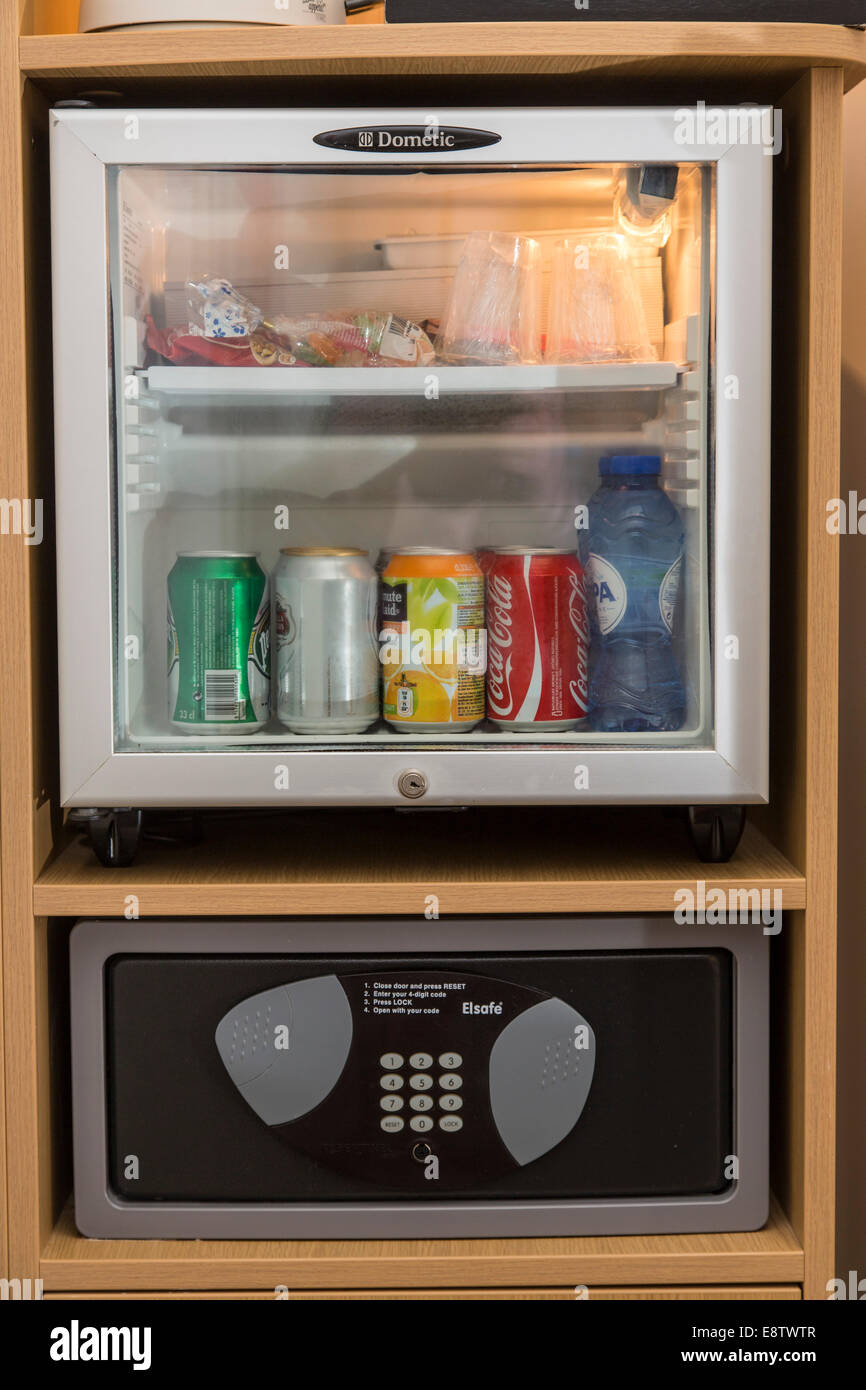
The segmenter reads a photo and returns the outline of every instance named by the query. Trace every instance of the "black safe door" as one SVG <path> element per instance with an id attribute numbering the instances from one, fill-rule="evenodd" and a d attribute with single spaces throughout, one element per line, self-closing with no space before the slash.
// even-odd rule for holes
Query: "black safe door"
<path id="1" fill-rule="evenodd" d="M 730 1185 L 725 1169 L 733 1150 L 732 1039 L 733 960 L 725 950 L 658 950 L 524 956 L 301 958 L 250 957 L 116 956 L 106 966 L 107 1103 L 111 1185 L 118 1195 L 139 1201 L 250 1202 L 696 1196 L 724 1192 Z"/>

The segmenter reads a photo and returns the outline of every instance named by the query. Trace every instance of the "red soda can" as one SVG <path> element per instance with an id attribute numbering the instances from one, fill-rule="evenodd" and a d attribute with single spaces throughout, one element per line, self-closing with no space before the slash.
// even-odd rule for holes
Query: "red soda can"
<path id="1" fill-rule="evenodd" d="M 493 550 L 487 574 L 487 716 L 493 723 L 514 731 L 560 731 L 576 727 L 587 717 L 588 705 L 590 628 L 585 595 L 583 568 L 576 552 L 546 548 L 512 547 Z"/>

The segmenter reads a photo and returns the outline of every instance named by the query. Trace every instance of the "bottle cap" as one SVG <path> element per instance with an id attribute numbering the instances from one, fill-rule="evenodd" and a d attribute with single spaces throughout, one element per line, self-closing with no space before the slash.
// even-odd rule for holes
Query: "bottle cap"
<path id="1" fill-rule="evenodd" d="M 650 476 L 658 476 L 661 471 L 662 459 L 658 456 L 621 455 L 601 459 L 599 466 L 601 477 L 629 475 Z"/>

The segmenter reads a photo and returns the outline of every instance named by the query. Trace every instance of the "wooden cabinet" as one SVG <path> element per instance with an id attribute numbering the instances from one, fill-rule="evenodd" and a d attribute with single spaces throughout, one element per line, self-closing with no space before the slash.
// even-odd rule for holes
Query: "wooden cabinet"
<path id="1" fill-rule="evenodd" d="M 826 502 L 839 494 L 842 94 L 866 73 L 866 36 L 827 26 L 606 24 L 411 26 L 265 32 L 76 36 L 72 5 L 20 1 L 0 16 L 0 244 L 7 329 L 0 365 L 2 497 L 45 499 L 46 533 L 40 548 L 0 536 L 0 823 L 8 1272 L 14 1277 L 42 1277 L 48 1295 L 268 1298 L 278 1284 L 309 1298 L 425 1298 L 568 1299 L 584 1284 L 594 1298 L 823 1298 L 833 1275 L 838 543 L 825 529 Z M 399 858 L 383 848 L 371 822 L 340 812 L 327 847 L 295 816 L 289 855 L 285 829 L 215 840 L 181 855 L 146 849 L 134 869 L 113 874 L 101 868 L 62 826 L 56 795 L 56 693 L 53 616 L 51 391 L 46 126 L 51 101 L 109 88 L 132 100 L 212 103 L 255 87 L 262 100 L 305 100 L 314 82 L 318 101 L 465 95 L 492 101 L 600 102 L 692 100 L 775 101 L 785 113 L 785 144 L 776 179 L 772 805 L 754 814 L 740 852 L 729 866 L 699 868 L 651 808 L 586 817 L 577 834 L 557 816 L 496 811 L 470 845 L 442 826 L 425 848 L 404 830 Z M 410 1242 L 91 1242 L 77 1235 L 71 1215 L 65 986 L 68 927 L 84 915 L 122 916 L 131 894 L 141 915 L 309 915 L 422 912 L 426 895 L 436 892 L 442 913 L 672 911 L 676 886 L 699 877 L 728 886 L 780 889 L 787 915 L 774 955 L 772 1164 L 775 1199 L 768 1227 L 752 1234 L 595 1239 Z M 448 857 L 435 853 L 437 838 L 451 834 Z"/>

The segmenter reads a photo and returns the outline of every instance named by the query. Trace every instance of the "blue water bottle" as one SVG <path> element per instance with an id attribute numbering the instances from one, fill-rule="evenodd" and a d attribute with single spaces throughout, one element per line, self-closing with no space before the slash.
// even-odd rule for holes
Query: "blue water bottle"
<path id="1" fill-rule="evenodd" d="M 600 460 L 601 485 L 590 501 L 588 531 L 584 531 L 582 549 L 593 629 L 589 719 L 594 731 L 623 733 L 672 731 L 681 728 L 685 718 L 686 694 L 671 644 L 682 586 L 684 563 L 684 526 L 678 510 L 658 484 L 662 460 L 656 456 L 616 456 Z"/>

